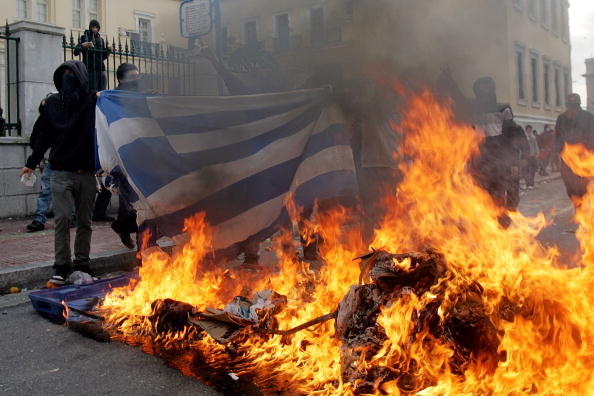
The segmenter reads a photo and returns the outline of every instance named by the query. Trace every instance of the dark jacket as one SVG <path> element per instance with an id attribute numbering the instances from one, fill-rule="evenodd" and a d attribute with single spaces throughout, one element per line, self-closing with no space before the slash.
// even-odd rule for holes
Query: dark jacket
<path id="1" fill-rule="evenodd" d="M 35 149 L 36 144 L 41 134 L 41 128 L 43 121 L 43 113 L 41 113 L 38 117 L 33 127 L 32 133 L 30 137 L 30 148 Z"/>
<path id="2" fill-rule="evenodd" d="M 566 113 L 561 114 L 557 119 L 556 128 L 556 137 L 554 149 L 559 154 L 563 149 L 565 143 L 572 144 L 576 144 L 580 143 L 584 144 L 587 149 L 594 150 L 594 116 L 590 113 L 581 109 L 580 109 L 571 120 Z"/>
<path id="3" fill-rule="evenodd" d="M 94 134 L 95 118 L 96 92 L 89 90 L 88 73 L 83 63 L 79 61 L 67 61 L 54 72 L 54 83 L 59 93 L 49 97 L 44 110 L 40 127 L 42 131 L 37 139 L 32 155 L 28 158 L 26 166 L 32 170 L 39 164 L 48 148 L 50 148 L 49 162 L 54 170 L 73 171 L 95 171 L 95 138 Z M 71 69 L 80 82 L 81 88 L 79 100 L 70 102 L 63 99 L 61 94 L 62 90 L 62 74 L 66 68 Z"/>
<path id="4" fill-rule="evenodd" d="M 80 36 L 78 44 L 74 50 L 74 55 L 77 56 L 82 53 L 83 62 L 89 71 L 106 71 L 104 60 L 108 58 L 109 54 L 104 39 L 98 34 L 95 35 L 91 30 L 85 30 L 84 34 Z M 81 47 L 84 42 L 92 42 L 95 47 L 87 48 Z"/>

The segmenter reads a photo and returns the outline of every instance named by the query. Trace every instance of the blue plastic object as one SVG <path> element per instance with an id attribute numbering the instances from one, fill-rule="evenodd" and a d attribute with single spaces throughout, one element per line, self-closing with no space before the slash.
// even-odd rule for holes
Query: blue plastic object
<path id="1" fill-rule="evenodd" d="M 35 310 L 43 316 L 53 321 L 64 322 L 64 303 L 69 307 L 83 311 L 89 310 L 109 292 L 114 288 L 126 286 L 130 283 L 130 279 L 137 278 L 137 273 L 128 273 L 120 276 L 108 279 L 100 280 L 88 285 L 66 285 L 58 288 L 50 289 L 43 289 L 29 294 L 29 297 Z"/>

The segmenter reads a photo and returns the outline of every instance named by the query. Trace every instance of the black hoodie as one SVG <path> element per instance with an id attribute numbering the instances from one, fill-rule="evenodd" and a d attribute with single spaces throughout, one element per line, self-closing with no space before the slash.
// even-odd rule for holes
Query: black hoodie
<path id="1" fill-rule="evenodd" d="M 32 155 L 28 158 L 26 166 L 32 170 L 39 164 L 48 148 L 51 148 L 49 159 L 52 169 L 67 171 L 95 171 L 95 150 L 94 141 L 96 92 L 89 90 L 88 73 L 83 63 L 79 61 L 67 61 L 57 68 L 54 74 L 54 83 L 59 93 L 49 97 L 43 113 L 41 129 L 42 132 L 37 141 Z M 65 69 L 71 69 L 80 83 L 80 92 L 78 100 L 65 100 L 62 95 L 62 76 Z"/>
<path id="2" fill-rule="evenodd" d="M 85 30 L 84 34 L 80 36 L 78 44 L 74 50 L 74 55 L 77 56 L 82 53 L 83 61 L 89 71 L 106 71 L 104 60 L 108 58 L 109 54 L 104 40 L 99 33 L 94 34 L 91 29 L 93 25 L 100 27 L 97 21 L 92 20 L 87 31 Z M 86 42 L 93 42 L 93 47 L 87 49 L 81 46 Z"/>

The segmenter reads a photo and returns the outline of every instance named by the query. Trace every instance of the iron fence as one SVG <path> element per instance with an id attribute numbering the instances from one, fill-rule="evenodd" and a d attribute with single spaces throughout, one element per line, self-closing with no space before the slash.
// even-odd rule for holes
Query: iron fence
<path id="1" fill-rule="evenodd" d="M 0 115 L 0 137 L 6 137 L 21 136 L 20 105 L 19 97 L 20 93 L 19 88 L 20 77 L 19 62 L 19 47 L 20 39 L 17 37 L 11 37 L 11 32 L 8 24 L 5 25 L 4 34 L 0 34 L 0 46 L 3 50 L 5 59 L 3 66 L 5 70 L 4 77 L 0 79 L 4 86 L 5 90 L 2 103 L 0 103 L 0 108 L 4 111 Z"/>
<path id="2" fill-rule="evenodd" d="M 167 45 L 143 42 L 128 39 L 112 38 L 110 42 L 108 37 L 103 37 L 105 44 L 89 48 L 85 48 L 81 46 L 82 39 L 74 36 L 72 30 L 68 39 L 65 35 L 62 43 L 64 60 L 77 60 L 86 61 L 86 66 L 90 73 L 101 73 L 105 79 L 104 85 L 106 89 L 113 89 L 118 86 L 116 72 L 119 65 L 123 63 L 130 63 L 137 66 L 142 78 L 142 89 L 160 94 L 177 95 L 196 95 L 198 91 L 197 80 L 197 67 L 188 54 L 187 50 Z M 95 72 L 97 66 L 102 63 L 106 69 L 102 72 Z"/>

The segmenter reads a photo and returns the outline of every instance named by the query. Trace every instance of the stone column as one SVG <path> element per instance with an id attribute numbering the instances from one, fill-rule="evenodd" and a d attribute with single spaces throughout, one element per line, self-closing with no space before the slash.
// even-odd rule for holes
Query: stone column
<path id="1" fill-rule="evenodd" d="M 56 92 L 53 82 L 53 72 L 63 61 L 62 37 L 65 32 L 64 28 L 53 25 L 26 20 L 10 24 L 11 36 L 20 38 L 18 63 L 19 69 L 19 94 L 20 116 L 22 127 L 22 137 L 29 137 L 38 114 L 38 106 L 41 100 L 50 92 Z"/>

